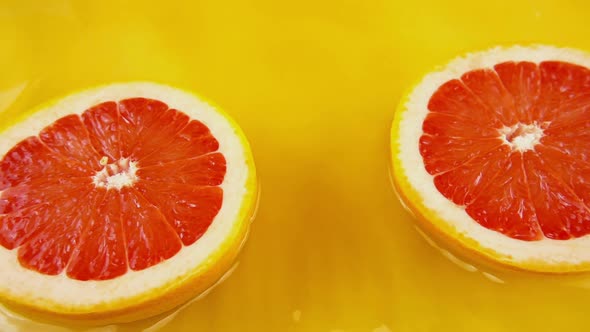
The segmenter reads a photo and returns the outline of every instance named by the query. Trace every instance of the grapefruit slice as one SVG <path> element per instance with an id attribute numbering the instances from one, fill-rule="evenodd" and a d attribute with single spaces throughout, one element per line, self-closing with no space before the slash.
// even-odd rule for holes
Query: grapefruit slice
<path id="1" fill-rule="evenodd" d="M 93 322 L 123 322 L 150 316 L 172 308 L 203 292 L 217 281 L 230 267 L 245 238 L 255 205 L 257 186 L 255 169 L 249 146 L 241 130 L 228 116 L 192 94 L 163 85 L 139 82 L 109 85 L 77 93 L 43 106 L 18 122 L 7 127 L 0 134 L 0 284 L 0 300 L 16 307 L 52 318 Z"/>
<path id="2" fill-rule="evenodd" d="M 395 115 L 391 133 L 393 176 L 395 187 L 404 203 L 416 216 L 420 226 L 436 238 L 469 257 L 518 269 L 542 272 L 563 272 L 588 271 L 590 267 L 590 56 L 578 50 L 542 46 L 516 47 L 497 48 L 464 56 L 425 76 L 400 105 Z"/>

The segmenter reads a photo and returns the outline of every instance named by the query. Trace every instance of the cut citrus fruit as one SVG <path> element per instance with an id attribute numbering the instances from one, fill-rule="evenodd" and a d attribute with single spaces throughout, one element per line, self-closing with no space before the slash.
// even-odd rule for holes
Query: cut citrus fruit
<path id="1" fill-rule="evenodd" d="M 163 85 L 141 82 L 109 85 L 74 94 L 41 107 L 29 116 L 3 130 L 0 135 L 0 224 L 0 300 L 22 309 L 55 318 L 102 322 L 129 321 L 156 314 L 174 307 L 201 293 L 216 282 L 230 267 L 245 238 L 256 201 L 257 185 L 254 164 L 248 143 L 240 129 L 228 116 L 189 93 Z"/>
<path id="2" fill-rule="evenodd" d="M 456 59 L 440 70 L 426 75 L 401 104 L 395 115 L 391 135 L 394 184 L 404 203 L 416 215 L 420 225 L 437 238 L 471 257 L 485 257 L 485 261 L 525 270 L 543 272 L 568 272 L 590 270 L 590 68 L 590 56 L 578 50 L 542 46 L 516 47 L 496 48 Z"/>

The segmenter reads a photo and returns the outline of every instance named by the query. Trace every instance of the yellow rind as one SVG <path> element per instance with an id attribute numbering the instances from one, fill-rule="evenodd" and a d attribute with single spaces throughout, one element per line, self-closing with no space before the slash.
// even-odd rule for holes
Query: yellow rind
<path id="1" fill-rule="evenodd" d="M 231 232 L 224 241 L 201 265 L 197 266 L 188 273 L 158 288 L 146 293 L 116 301 L 105 302 L 98 305 L 69 307 L 50 301 L 42 301 L 22 297 L 16 298 L 0 292 L 0 301 L 15 310 L 33 318 L 72 324 L 89 325 L 102 325 L 129 322 L 150 317 L 171 310 L 204 292 L 213 286 L 232 267 L 246 237 L 258 202 L 258 182 L 254 160 L 250 146 L 243 131 L 233 119 L 222 109 L 205 99 L 191 92 L 182 90 L 209 104 L 229 122 L 244 149 L 244 160 L 248 168 L 248 177 L 246 181 L 246 192 L 243 197 L 237 220 Z M 67 97 L 88 90 L 83 89 L 62 97 L 56 98 L 46 102 L 10 121 L 6 121 L 0 128 L 0 132 L 27 117 L 50 106 Z M 89 89 L 96 89 L 106 85 L 101 85 Z M 124 82 L 128 83 L 143 83 L 141 82 Z"/>

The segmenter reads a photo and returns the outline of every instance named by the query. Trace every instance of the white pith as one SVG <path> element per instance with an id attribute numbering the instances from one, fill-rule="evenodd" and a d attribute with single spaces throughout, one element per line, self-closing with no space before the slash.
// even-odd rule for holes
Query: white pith
<path id="1" fill-rule="evenodd" d="M 110 164 L 107 164 L 108 161 L 105 162 L 105 156 L 99 162 L 105 167 L 93 176 L 93 182 L 95 186 L 110 189 L 116 189 L 118 190 L 124 187 L 133 185 L 138 179 L 136 174 L 138 169 L 137 162 L 124 158 L 116 161 Z"/>
<path id="2" fill-rule="evenodd" d="M 426 75 L 410 94 L 404 105 L 398 127 L 392 129 L 397 132 L 400 166 L 409 183 L 419 194 L 425 207 L 436 214 L 458 233 L 477 242 L 480 247 L 494 251 L 502 256 L 504 260 L 516 262 L 533 261 L 541 261 L 549 265 L 577 264 L 590 262 L 590 235 L 564 241 L 545 238 L 538 241 L 524 241 L 513 239 L 500 233 L 488 229 L 478 224 L 465 212 L 465 208 L 457 205 L 442 195 L 434 185 L 433 178 L 424 168 L 424 163 L 419 151 L 419 138 L 423 134 L 422 125 L 428 112 L 427 105 L 431 96 L 444 82 L 461 77 L 463 73 L 480 68 L 491 68 L 496 64 L 508 61 L 528 61 L 536 63 L 553 60 L 568 62 L 590 68 L 590 55 L 577 50 L 544 46 L 524 47 L 517 46 L 508 48 L 495 48 L 487 51 L 469 54 L 454 60 L 440 70 Z M 512 140 L 513 148 L 524 150 L 534 146 L 542 133 L 532 127 L 529 132 L 517 141 Z M 465 243 L 469 247 L 473 246 Z"/>
<path id="3" fill-rule="evenodd" d="M 543 136 L 543 129 L 535 123 L 529 124 L 523 124 L 519 123 L 509 127 L 505 126 L 499 130 L 499 132 L 504 143 L 511 147 L 513 151 L 526 152 L 524 151 L 533 150 L 536 145 L 540 143 L 540 141 Z"/>
<path id="4" fill-rule="evenodd" d="M 205 124 L 219 143 L 219 152 L 223 154 L 226 160 L 227 169 L 224 181 L 220 186 L 224 191 L 222 207 L 207 231 L 196 243 L 185 247 L 172 258 L 142 271 L 129 271 L 121 277 L 104 281 L 80 281 L 68 278 L 65 273 L 55 276 L 48 276 L 22 267 L 17 260 L 17 250 L 8 250 L 0 246 L 0 293 L 16 299 L 21 298 L 41 303 L 58 303 L 65 307 L 82 308 L 150 293 L 155 289 L 172 282 L 201 266 L 205 266 L 212 253 L 217 250 L 231 233 L 237 223 L 246 222 L 237 218 L 248 190 L 246 186 L 250 171 L 246 161 L 247 152 L 236 130 L 228 120 L 211 106 L 193 95 L 167 86 L 150 83 L 128 83 L 111 85 L 81 92 L 65 98 L 41 110 L 1 133 L 0 138 L 0 157 L 18 142 L 27 137 L 37 135 L 41 129 L 63 116 L 75 113 L 80 114 L 90 107 L 105 101 L 116 101 L 132 97 L 143 97 L 156 99 L 164 102 L 170 107 L 181 111 Z M 118 187 L 125 185 L 132 177 L 134 165 L 130 162 L 127 172 L 105 178 L 106 183 L 99 181 L 99 185 Z M 105 161 L 103 157 L 100 163 L 110 168 L 113 161 Z"/>

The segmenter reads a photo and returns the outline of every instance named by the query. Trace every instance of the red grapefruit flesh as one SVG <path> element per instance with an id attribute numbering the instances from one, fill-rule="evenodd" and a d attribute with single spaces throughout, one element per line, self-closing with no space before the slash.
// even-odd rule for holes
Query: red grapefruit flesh
<path id="1" fill-rule="evenodd" d="M 107 85 L 79 92 L 45 104 L 17 121 L 2 118 L 0 137 L 0 301 L 38 317 L 95 324 L 126 322 L 155 315 L 171 309 L 207 291 L 227 275 L 246 238 L 257 202 L 257 183 L 255 167 L 248 142 L 237 124 L 226 114 L 193 94 L 164 85 L 145 82 L 133 82 Z"/>
<path id="2" fill-rule="evenodd" d="M 224 191 L 218 187 L 223 181 L 226 170 L 224 155 L 217 151 L 218 143 L 205 125 L 160 101 L 146 98 L 129 98 L 118 102 L 108 101 L 92 107 L 80 115 L 69 115 L 59 119 L 35 136 L 25 139 L 8 152 L 0 163 L 0 191 L 0 244 L 6 248 L 18 250 L 19 262 L 26 267 L 51 276 L 65 271 L 69 277 L 78 280 L 102 280 L 115 278 L 131 270 L 142 270 L 172 257 L 185 245 L 192 245 L 207 230 L 221 207 Z M 111 184 L 118 177 L 123 180 L 121 184 Z"/>
<path id="3" fill-rule="evenodd" d="M 466 208 L 467 213 L 483 226 L 517 239 L 538 240 L 544 237 L 563 240 L 590 234 L 590 211 L 584 198 L 589 191 L 590 177 L 586 178 L 581 170 L 589 168 L 590 164 L 583 165 L 573 173 L 566 166 L 576 159 L 590 155 L 590 127 L 587 123 L 590 116 L 590 69 L 564 62 L 548 61 L 537 65 L 530 62 L 507 62 L 496 65 L 493 69 L 477 69 L 464 74 L 460 80 L 449 81 L 438 89 L 429 102 L 429 114 L 424 124 L 420 147 L 426 168 L 433 176 L 438 189 L 445 197 Z M 538 144 L 523 147 L 526 151 L 510 145 L 520 138 L 526 139 L 535 133 L 527 132 L 527 125 L 543 134 Z M 565 181 L 575 173 L 578 178 L 576 186 Z M 504 128 L 515 128 L 505 136 L 500 136 Z M 567 130 L 557 129 L 565 126 Z"/>
<path id="4" fill-rule="evenodd" d="M 430 234 L 469 256 L 483 257 L 502 264 L 522 269 L 546 272 L 590 271 L 590 132 L 590 56 L 580 51 L 543 46 L 524 47 L 516 46 L 468 54 L 451 62 L 441 70 L 427 74 L 411 92 L 396 114 L 392 128 L 392 150 L 393 178 L 397 191 L 408 207 L 417 217 L 420 226 Z"/>

